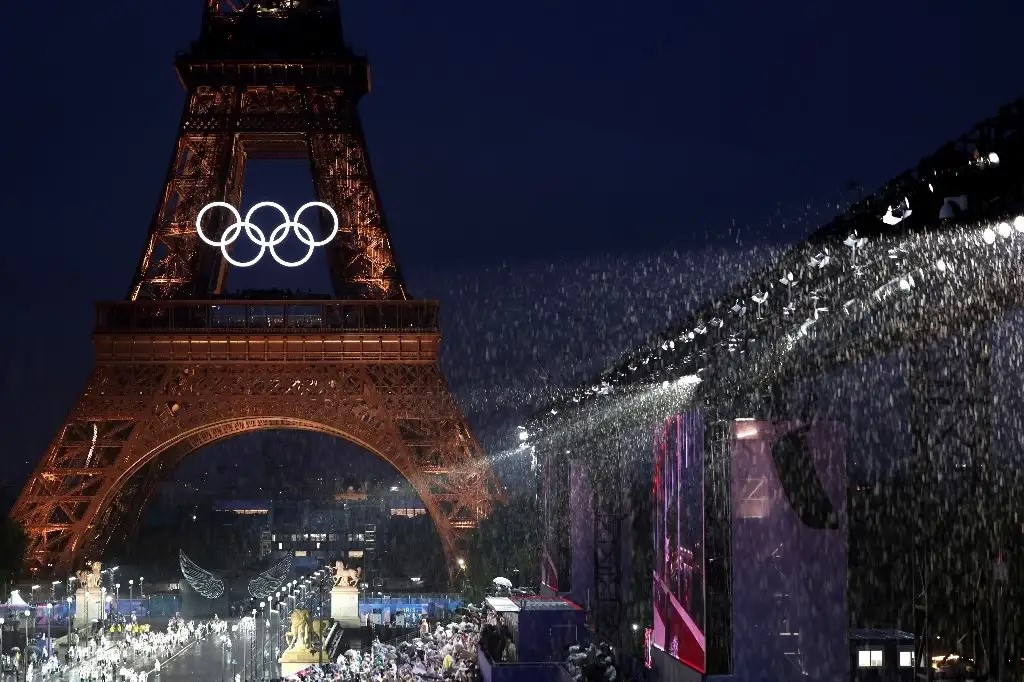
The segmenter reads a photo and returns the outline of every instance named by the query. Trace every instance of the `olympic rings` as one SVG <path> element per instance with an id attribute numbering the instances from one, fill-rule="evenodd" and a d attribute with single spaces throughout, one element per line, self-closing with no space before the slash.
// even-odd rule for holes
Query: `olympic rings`
<path id="1" fill-rule="evenodd" d="M 329 205 L 319 202 L 309 202 L 300 207 L 292 218 L 280 204 L 267 201 L 258 203 L 249 209 L 243 220 L 237 210 L 229 203 L 216 201 L 208 204 L 201 209 L 195 221 L 197 233 L 201 240 L 210 246 L 219 247 L 225 260 L 237 267 L 249 267 L 258 262 L 269 248 L 272 257 L 281 265 L 287 267 L 298 267 L 307 262 L 312 255 L 316 247 L 325 245 L 335 237 L 339 230 L 339 221 L 336 213 Z M 319 241 L 314 240 L 311 230 L 299 221 L 301 215 L 307 208 L 318 207 L 324 209 L 333 219 L 333 228 L 329 236 Z M 214 240 L 207 237 L 202 228 L 203 217 L 211 209 L 220 207 L 228 210 L 234 218 L 234 222 L 226 227 L 220 240 Z M 283 218 L 283 222 L 272 230 L 268 239 L 261 229 L 250 220 L 258 208 L 271 207 L 277 210 Z M 289 235 L 293 229 L 298 240 L 308 246 L 307 254 L 297 261 L 289 261 L 280 257 L 275 250 Z M 250 240 L 259 247 L 259 253 L 250 261 L 239 261 L 232 258 L 227 248 L 238 239 L 243 229 Z"/>

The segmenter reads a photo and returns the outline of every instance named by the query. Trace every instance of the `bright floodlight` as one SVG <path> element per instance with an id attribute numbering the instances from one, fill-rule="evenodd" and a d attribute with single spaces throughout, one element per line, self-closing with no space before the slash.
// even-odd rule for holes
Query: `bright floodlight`
<path id="1" fill-rule="evenodd" d="M 995 165 L 999 163 L 1000 160 L 998 155 L 994 152 L 993 152 L 988 155 L 988 160 L 990 163 Z"/>
<path id="2" fill-rule="evenodd" d="M 520 441 L 524 441 L 528 440 L 529 436 L 528 431 L 523 427 L 519 427 L 518 433 L 518 437 Z"/>
<path id="3" fill-rule="evenodd" d="M 945 272 L 947 268 L 947 266 L 944 260 L 940 259 L 936 261 L 936 265 L 937 269 L 941 272 Z"/>
<path id="4" fill-rule="evenodd" d="M 995 232 L 988 226 L 983 232 L 982 237 L 984 242 L 990 245 L 994 243 L 996 238 Z"/>
<path id="5" fill-rule="evenodd" d="M 1001 237 L 1006 238 L 1010 236 L 1012 229 L 1009 223 L 1004 221 L 999 223 L 996 228 L 997 232 Z"/>
<path id="6" fill-rule="evenodd" d="M 911 215 L 912 211 L 909 206 L 909 202 L 905 197 L 894 205 L 888 207 L 886 214 L 882 218 L 882 222 L 888 225 L 895 225 Z"/>

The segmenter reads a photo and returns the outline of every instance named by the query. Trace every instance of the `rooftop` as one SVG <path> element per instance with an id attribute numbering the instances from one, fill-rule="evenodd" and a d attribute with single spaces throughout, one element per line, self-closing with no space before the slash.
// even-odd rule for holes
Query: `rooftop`
<path id="1" fill-rule="evenodd" d="M 581 610 L 581 607 L 568 599 L 561 597 L 530 596 L 526 597 L 516 597 L 515 599 L 521 610 Z"/>
<path id="2" fill-rule="evenodd" d="M 894 629 L 852 629 L 850 632 L 850 641 L 898 641 L 913 642 L 915 638 L 913 634 Z"/>

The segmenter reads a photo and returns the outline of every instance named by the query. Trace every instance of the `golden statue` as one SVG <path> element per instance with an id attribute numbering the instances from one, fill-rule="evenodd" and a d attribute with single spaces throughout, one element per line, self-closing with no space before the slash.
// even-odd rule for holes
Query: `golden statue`
<path id="1" fill-rule="evenodd" d="M 294 609 L 291 614 L 291 629 L 286 635 L 287 651 L 313 651 L 313 645 L 311 636 L 312 632 L 312 625 L 311 616 L 308 610 L 304 609 Z"/>

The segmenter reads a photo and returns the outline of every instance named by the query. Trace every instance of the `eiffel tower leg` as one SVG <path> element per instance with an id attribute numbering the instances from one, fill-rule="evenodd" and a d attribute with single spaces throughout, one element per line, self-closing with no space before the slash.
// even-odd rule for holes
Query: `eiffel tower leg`
<path id="1" fill-rule="evenodd" d="M 360 122 L 355 112 L 355 102 L 343 91 L 314 90 L 308 93 L 310 112 L 319 130 L 309 135 L 309 158 L 318 200 L 338 209 L 342 225 L 340 235 L 327 247 L 332 281 L 337 296 L 350 299 L 403 299 L 407 298 L 390 242 Z M 330 126 L 325 121 L 339 115 L 345 124 Z M 341 129 L 324 131 L 332 127 Z"/>
<path id="2" fill-rule="evenodd" d="M 218 251 L 200 242 L 195 229 L 195 220 L 202 207 L 211 201 L 227 201 L 237 206 L 242 190 L 241 182 L 244 160 L 235 135 L 221 122 L 234 115 L 240 105 L 237 87 L 203 87 L 190 92 L 173 157 L 129 296 L 131 300 L 178 298 L 190 296 L 204 297 L 208 294 L 220 292 L 224 283 L 225 265 Z M 216 215 L 213 220 L 222 220 L 224 216 Z"/>
<path id="3" fill-rule="evenodd" d="M 172 364 L 102 364 L 96 367 L 85 390 L 16 503 L 11 517 L 23 523 L 30 537 L 29 564 L 42 572 L 65 572 L 81 559 L 101 556 L 117 530 L 140 515 L 142 501 L 178 462 L 206 445 L 248 431 L 291 428 L 331 434 L 358 444 L 391 463 L 414 486 L 435 524 L 447 558 L 454 563 L 464 535 L 502 494 L 477 443 L 467 428 L 436 364 L 265 363 L 253 364 L 176 363 Z"/>

